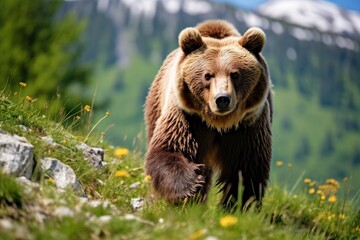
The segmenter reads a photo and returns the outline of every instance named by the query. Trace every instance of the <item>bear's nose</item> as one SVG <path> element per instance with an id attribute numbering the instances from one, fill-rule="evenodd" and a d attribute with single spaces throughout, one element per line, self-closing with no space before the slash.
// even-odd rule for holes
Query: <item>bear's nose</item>
<path id="1" fill-rule="evenodd" d="M 226 110 L 227 109 L 229 105 L 231 100 L 231 96 L 227 94 L 221 94 L 223 93 L 219 94 L 215 97 L 215 101 L 217 106 L 220 111 L 222 110 Z"/>

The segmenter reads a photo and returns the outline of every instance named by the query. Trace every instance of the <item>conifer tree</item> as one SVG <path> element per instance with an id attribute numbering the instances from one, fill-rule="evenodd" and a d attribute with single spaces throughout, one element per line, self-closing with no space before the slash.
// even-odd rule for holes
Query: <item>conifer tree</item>
<path id="1" fill-rule="evenodd" d="M 56 14 L 62 2 L 61 0 L 0 0 L 0 89 L 9 89 L 15 92 L 19 86 L 19 82 L 26 82 L 27 86 L 25 90 L 27 94 L 34 98 L 47 102 L 61 95 L 60 101 L 67 108 L 71 108 L 81 100 L 81 96 L 80 92 L 70 93 L 74 86 L 83 87 L 89 78 L 89 69 L 80 62 L 81 52 L 81 46 L 80 37 L 84 27 L 84 23 L 77 21 L 73 15 L 59 18 Z"/>

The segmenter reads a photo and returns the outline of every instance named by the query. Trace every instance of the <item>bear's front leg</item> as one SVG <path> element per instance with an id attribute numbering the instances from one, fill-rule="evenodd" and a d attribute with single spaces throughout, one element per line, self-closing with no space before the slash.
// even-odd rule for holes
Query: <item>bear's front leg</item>
<path id="1" fill-rule="evenodd" d="M 189 125 L 182 112 L 174 109 L 173 111 L 169 111 L 169 115 L 161 116 L 157 121 L 153 136 L 150 141 L 145 159 L 145 170 L 146 174 L 151 176 L 153 188 L 160 197 L 172 203 L 178 203 L 189 197 L 193 196 L 200 191 L 205 183 L 205 179 L 201 173 L 203 164 L 196 163 L 197 142 L 192 137 L 191 131 L 189 129 Z"/>
<path id="2" fill-rule="evenodd" d="M 147 154 L 145 169 L 146 167 L 146 173 L 151 176 L 153 188 L 160 197 L 172 203 L 179 203 L 185 199 L 194 196 L 202 187 L 204 183 L 204 179 L 202 175 L 199 175 L 201 165 L 193 163 L 184 157 L 181 153 L 153 149 Z"/>

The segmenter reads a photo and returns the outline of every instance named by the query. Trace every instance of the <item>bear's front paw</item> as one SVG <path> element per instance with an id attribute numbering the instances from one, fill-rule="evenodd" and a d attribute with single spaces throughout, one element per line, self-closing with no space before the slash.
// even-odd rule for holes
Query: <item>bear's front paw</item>
<path id="1" fill-rule="evenodd" d="M 182 169 L 177 169 L 178 171 L 173 174 L 173 179 L 164 179 L 163 183 L 158 190 L 162 197 L 168 201 L 172 203 L 179 203 L 194 196 L 196 194 L 201 190 L 205 183 L 205 177 L 197 173 L 200 172 L 200 168 L 205 165 L 199 164 L 189 163 L 189 167 Z M 165 175 L 169 176 L 168 174 Z"/>
<path id="2" fill-rule="evenodd" d="M 188 200 L 196 195 L 196 199 L 201 198 L 200 193 L 205 184 L 205 177 L 202 175 L 195 174 L 199 169 L 200 165 L 192 164 L 193 169 L 192 173 L 185 174 L 182 176 L 178 176 L 173 182 L 173 186 L 170 186 L 170 187 L 169 191 L 165 195 L 165 199 L 170 202 L 175 203 L 180 203 Z"/>
<path id="3" fill-rule="evenodd" d="M 191 164 L 196 175 L 196 178 L 192 181 L 190 181 L 190 185 L 191 185 L 189 188 L 190 192 L 188 195 L 188 197 L 192 197 L 193 196 L 201 190 L 205 183 L 205 177 L 202 175 L 200 175 L 201 171 L 201 167 L 202 168 L 206 165 L 202 164 L 197 164 L 191 163 Z M 191 184 L 192 182 L 192 186 Z"/>
<path id="4" fill-rule="evenodd" d="M 154 189 L 160 196 L 162 198 L 172 203 L 179 203 L 186 199 L 192 197 L 202 189 L 205 183 L 205 177 L 201 175 L 203 164 L 197 164 L 190 162 L 182 156 L 171 154 L 166 160 L 162 159 L 163 160 L 157 159 L 157 161 L 151 161 L 148 159 L 146 166 L 147 173 L 152 177 L 152 181 Z"/>

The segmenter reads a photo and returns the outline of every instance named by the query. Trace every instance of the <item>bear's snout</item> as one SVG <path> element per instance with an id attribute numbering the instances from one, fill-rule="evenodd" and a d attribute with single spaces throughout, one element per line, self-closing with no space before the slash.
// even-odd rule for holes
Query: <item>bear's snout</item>
<path id="1" fill-rule="evenodd" d="M 214 78 L 213 82 L 210 83 L 210 89 L 209 104 L 211 112 L 216 115 L 222 116 L 226 115 L 230 113 L 236 108 L 236 104 L 237 100 L 236 93 L 233 85 L 230 79 L 226 77 L 220 76 Z"/>
<path id="2" fill-rule="evenodd" d="M 228 94 L 221 93 L 219 94 L 215 97 L 215 101 L 218 109 L 220 110 L 218 111 L 224 111 L 228 110 L 229 105 L 230 105 L 231 100 L 231 96 Z"/>

